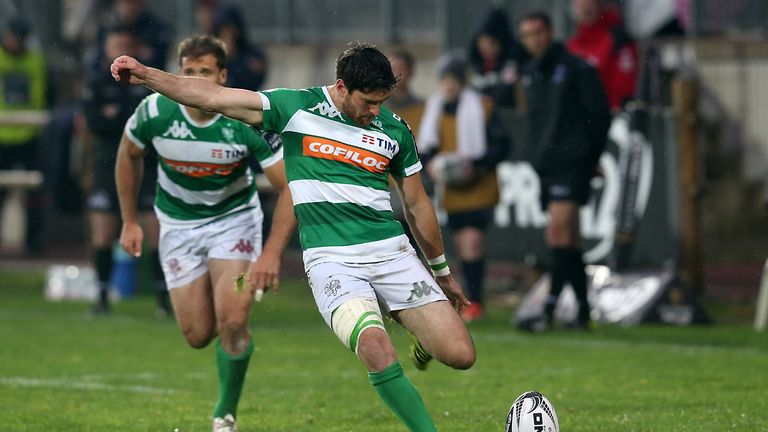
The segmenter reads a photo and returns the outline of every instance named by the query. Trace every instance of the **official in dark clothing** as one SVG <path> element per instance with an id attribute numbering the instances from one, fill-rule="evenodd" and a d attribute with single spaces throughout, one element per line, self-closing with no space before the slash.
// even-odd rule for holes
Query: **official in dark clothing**
<path id="1" fill-rule="evenodd" d="M 547 14 L 535 13 L 520 19 L 519 28 L 522 42 L 533 58 L 524 68 L 523 79 L 528 107 L 529 127 L 528 158 L 541 179 L 541 201 L 549 216 L 549 223 L 546 229 L 546 241 L 552 253 L 552 273 L 550 294 L 542 318 L 524 324 L 525 328 L 535 330 L 546 329 L 551 323 L 556 303 L 564 284 L 570 281 L 579 303 L 579 312 L 574 327 L 587 330 L 590 319 L 590 311 L 587 295 L 587 283 L 580 236 L 579 207 L 587 203 L 590 193 L 590 182 L 596 171 L 600 156 L 604 150 L 611 118 L 609 103 L 596 70 L 583 60 L 569 53 L 563 45 L 553 42 L 551 22 Z"/>
<path id="2" fill-rule="evenodd" d="M 89 78 L 83 101 L 83 109 L 88 129 L 93 137 L 93 144 L 87 154 L 92 163 L 90 192 L 87 199 L 91 231 L 91 243 L 99 287 L 99 298 L 91 311 L 95 314 L 109 313 L 108 289 L 111 273 L 113 268 L 112 245 L 118 237 L 119 205 L 115 182 L 115 168 L 117 149 L 126 124 L 138 105 L 149 93 L 147 89 L 137 86 L 116 85 L 105 66 Z M 147 240 L 151 250 L 150 256 L 154 267 L 155 288 L 158 295 L 158 315 L 169 315 L 171 311 L 157 250 L 159 225 L 153 211 L 154 193 L 157 176 L 156 159 L 144 158 L 144 179 L 140 189 L 139 204 Z M 119 25 L 108 29 L 103 48 L 103 59 L 112 59 L 126 52 L 137 52 L 139 41 L 130 26 Z"/>

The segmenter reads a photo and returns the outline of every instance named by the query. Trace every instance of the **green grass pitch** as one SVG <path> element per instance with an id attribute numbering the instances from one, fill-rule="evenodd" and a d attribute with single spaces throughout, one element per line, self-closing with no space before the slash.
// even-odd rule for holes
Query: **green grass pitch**
<path id="1" fill-rule="evenodd" d="M 562 431 L 768 431 L 768 334 L 757 335 L 749 327 L 721 326 L 686 328 L 643 326 L 635 328 L 601 327 L 592 334 L 552 333 L 535 336 L 519 333 L 508 325 L 509 310 L 495 308 L 486 321 L 470 326 L 478 351 L 478 363 L 469 371 L 459 372 L 435 363 L 422 373 L 407 362 L 407 337 L 397 328 L 390 329 L 407 374 L 418 387 L 441 431 L 501 431 L 510 403 L 523 391 L 535 389 L 545 393 L 557 408 Z M 0 281 L 0 431 L 209 431 L 210 415 L 217 393 L 213 347 L 197 351 L 187 347 L 174 321 L 156 321 L 151 297 L 117 303 L 113 317 L 85 319 L 86 304 L 43 302 L 40 273 L 3 272 Z M 254 308 L 251 325 L 256 346 L 240 407 L 239 424 L 241 431 L 400 431 L 404 430 L 371 389 L 364 369 L 325 326 L 316 310 L 308 288 L 300 281 L 285 282 L 280 295 L 269 295 Z"/>

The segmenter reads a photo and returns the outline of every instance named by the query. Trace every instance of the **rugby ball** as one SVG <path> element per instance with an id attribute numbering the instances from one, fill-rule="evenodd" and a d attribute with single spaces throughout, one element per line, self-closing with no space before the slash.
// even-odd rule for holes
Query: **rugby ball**
<path id="1" fill-rule="evenodd" d="M 528 391 L 519 396 L 512 405 L 508 413 L 506 423 L 506 432 L 559 432 L 559 422 L 555 409 L 548 399 L 540 393 L 535 391 Z"/>

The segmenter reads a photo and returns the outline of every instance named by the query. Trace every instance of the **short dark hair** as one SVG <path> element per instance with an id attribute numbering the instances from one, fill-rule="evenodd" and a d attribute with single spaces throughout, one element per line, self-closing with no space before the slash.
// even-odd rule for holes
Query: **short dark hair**
<path id="1" fill-rule="evenodd" d="M 349 43 L 349 48 L 339 56 L 336 63 L 336 78 L 343 80 L 350 92 L 357 90 L 365 93 L 382 90 L 392 90 L 396 85 L 398 80 L 393 74 L 389 60 L 382 52 L 372 45 L 359 42 Z"/>
<path id="2" fill-rule="evenodd" d="M 415 59 L 412 53 L 403 49 L 397 49 L 391 53 L 390 57 L 394 57 L 403 60 L 407 68 L 411 72 L 413 72 L 415 67 Z"/>
<path id="3" fill-rule="evenodd" d="M 226 69 L 227 55 L 226 46 L 223 41 L 215 37 L 207 35 L 198 35 L 189 37 L 180 42 L 178 49 L 178 60 L 180 65 L 183 57 L 187 57 L 198 58 L 210 54 L 215 55 L 217 67 L 222 70 Z"/>
<path id="4" fill-rule="evenodd" d="M 540 11 L 534 11 L 536 12 L 531 12 L 524 15 L 518 20 L 518 26 L 522 24 L 523 22 L 528 21 L 540 21 L 547 29 L 552 30 L 552 21 L 550 17 L 547 13 Z"/>

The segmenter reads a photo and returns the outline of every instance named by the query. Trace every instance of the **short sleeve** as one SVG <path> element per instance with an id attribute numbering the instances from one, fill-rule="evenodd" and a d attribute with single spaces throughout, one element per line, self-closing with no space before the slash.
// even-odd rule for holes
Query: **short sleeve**
<path id="1" fill-rule="evenodd" d="M 391 175 L 399 177 L 407 177 L 415 174 L 421 171 L 422 167 L 413 135 L 410 131 L 409 127 L 403 121 L 403 131 L 398 152 L 394 157 L 390 165 Z"/>
<path id="2" fill-rule="evenodd" d="M 271 141 L 266 140 L 265 133 L 260 133 L 252 128 L 242 124 L 244 142 L 256 159 L 262 168 L 267 168 L 281 161 L 283 157 L 283 150 L 280 144 L 278 135 L 267 135 Z M 274 142 L 274 137 L 277 137 L 278 142 Z"/>
<path id="3" fill-rule="evenodd" d="M 124 131 L 129 140 L 142 149 L 147 149 L 151 144 L 152 140 L 151 119 L 159 116 L 159 111 L 157 103 L 158 94 L 153 94 L 144 99 L 138 106 L 127 122 Z"/>
<path id="4" fill-rule="evenodd" d="M 296 111 L 301 109 L 305 100 L 305 91 L 292 89 L 274 89 L 256 92 L 262 98 L 263 114 L 263 121 L 262 128 L 267 131 L 282 133 L 288 122 Z"/>

